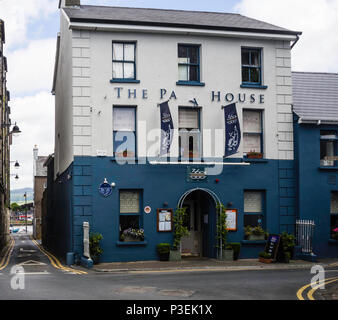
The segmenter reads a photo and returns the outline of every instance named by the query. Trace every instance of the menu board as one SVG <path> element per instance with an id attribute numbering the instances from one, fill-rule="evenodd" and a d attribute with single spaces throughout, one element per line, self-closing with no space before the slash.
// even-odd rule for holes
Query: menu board
<path id="1" fill-rule="evenodd" d="M 276 260 L 277 255 L 280 242 L 280 235 L 270 234 L 268 238 L 266 243 L 265 252 L 269 253 L 274 261 Z"/>
<path id="2" fill-rule="evenodd" d="M 172 227 L 173 209 L 157 209 L 157 231 L 160 232 L 172 232 Z"/>
<path id="3" fill-rule="evenodd" d="M 237 209 L 227 209 L 226 212 L 226 216 L 227 214 L 226 220 L 227 230 L 230 231 L 237 231 Z"/>

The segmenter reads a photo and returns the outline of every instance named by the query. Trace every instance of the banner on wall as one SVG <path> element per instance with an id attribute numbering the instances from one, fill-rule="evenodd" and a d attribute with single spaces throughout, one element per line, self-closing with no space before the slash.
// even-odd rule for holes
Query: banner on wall
<path id="1" fill-rule="evenodd" d="M 169 106 L 168 101 L 167 101 L 160 104 L 161 128 L 161 139 L 160 152 L 160 156 L 169 153 L 173 137 L 173 130 L 174 128 Z"/>
<path id="2" fill-rule="evenodd" d="M 236 108 L 236 103 L 235 103 L 222 107 L 224 108 L 225 122 L 225 157 L 229 156 L 238 152 L 239 144 L 240 146 L 241 137 L 240 126 Z"/>

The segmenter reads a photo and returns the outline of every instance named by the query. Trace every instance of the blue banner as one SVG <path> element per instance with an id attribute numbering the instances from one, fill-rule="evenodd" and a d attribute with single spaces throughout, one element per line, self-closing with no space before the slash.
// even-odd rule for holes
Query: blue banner
<path id="1" fill-rule="evenodd" d="M 161 141 L 160 152 L 160 156 L 169 153 L 169 152 L 173 137 L 173 130 L 174 128 L 172 118 L 169 107 L 168 101 L 167 101 L 160 104 L 161 126 Z"/>
<path id="2" fill-rule="evenodd" d="M 234 103 L 224 107 L 225 121 L 225 134 L 226 138 L 225 147 L 225 157 L 229 156 L 238 152 L 239 144 L 240 146 L 241 137 L 240 126 L 237 114 L 236 108 L 236 104 Z"/>

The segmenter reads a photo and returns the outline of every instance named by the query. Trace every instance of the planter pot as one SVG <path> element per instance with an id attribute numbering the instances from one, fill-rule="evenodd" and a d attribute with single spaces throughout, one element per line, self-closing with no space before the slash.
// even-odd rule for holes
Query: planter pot
<path id="1" fill-rule="evenodd" d="M 181 254 L 180 250 L 170 250 L 170 254 L 169 259 L 171 261 L 180 261 L 181 259 Z"/>
<path id="2" fill-rule="evenodd" d="M 135 238 L 135 237 L 129 235 L 125 235 L 124 238 L 123 242 L 124 241 L 127 242 L 132 242 L 141 241 L 139 238 Z"/>
<path id="3" fill-rule="evenodd" d="M 264 234 L 258 235 L 257 235 L 252 234 L 248 236 L 248 240 L 254 241 L 261 240 L 265 240 L 265 236 Z"/>
<path id="4" fill-rule="evenodd" d="M 249 159 L 261 159 L 263 158 L 263 154 L 259 153 L 261 154 L 248 154 L 245 156 Z"/>
<path id="5" fill-rule="evenodd" d="M 234 251 L 232 250 L 222 250 L 222 260 L 225 261 L 233 261 Z"/>
<path id="6" fill-rule="evenodd" d="M 260 257 L 259 256 L 259 261 L 263 263 L 271 263 L 274 261 L 271 259 L 267 259 Z"/>
<path id="7" fill-rule="evenodd" d="M 160 261 L 169 261 L 169 256 L 170 252 L 166 252 L 168 253 L 159 253 L 159 257 Z"/>

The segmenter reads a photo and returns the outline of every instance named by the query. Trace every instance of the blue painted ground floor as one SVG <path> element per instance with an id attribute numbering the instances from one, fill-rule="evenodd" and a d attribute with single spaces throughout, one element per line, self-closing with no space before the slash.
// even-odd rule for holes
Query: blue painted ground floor
<path id="1" fill-rule="evenodd" d="M 207 165 L 159 164 L 134 164 L 120 165 L 108 157 L 75 157 L 74 162 L 54 182 L 53 175 L 53 161 L 48 167 L 47 211 L 45 221 L 45 245 L 58 255 L 64 257 L 69 253 L 75 253 L 79 258 L 83 252 L 83 222 L 88 221 L 90 225 L 90 231 L 100 233 L 103 237 L 101 244 L 103 251 L 100 262 L 150 260 L 158 260 L 156 245 L 160 243 L 173 243 L 171 208 L 174 212 L 177 207 L 187 207 L 187 216 L 184 223 L 190 231 L 190 235 L 182 240 L 182 252 L 207 257 L 216 257 L 216 235 L 217 201 L 233 211 L 232 230 L 228 233 L 228 242 L 241 242 L 240 258 L 255 258 L 265 247 L 265 240 L 252 241 L 245 238 L 245 226 L 259 226 L 271 234 L 284 232 L 295 233 L 295 219 L 306 219 L 306 212 L 298 212 L 298 185 L 294 161 L 268 160 L 251 160 L 247 166 L 238 159 L 236 164 L 224 165 L 218 175 L 212 175 L 213 171 L 212 166 Z M 320 257 L 338 257 L 338 241 L 330 240 L 330 226 L 326 226 L 330 212 L 327 212 L 328 218 L 323 220 L 326 224 L 321 223 L 324 212 L 319 212 L 315 217 L 311 211 L 311 219 L 315 219 L 314 252 Z M 144 238 L 129 242 L 130 229 L 144 230 Z M 98 188 L 105 180 L 113 186 L 111 194 L 103 195 Z"/>

